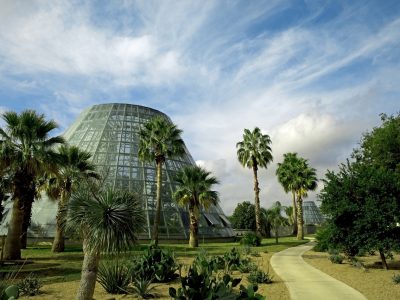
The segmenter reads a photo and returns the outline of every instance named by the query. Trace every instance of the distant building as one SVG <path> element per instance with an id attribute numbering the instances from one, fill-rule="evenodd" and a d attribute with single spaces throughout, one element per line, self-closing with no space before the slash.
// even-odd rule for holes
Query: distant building
<path id="1" fill-rule="evenodd" d="M 303 204 L 303 209 L 304 225 L 319 225 L 323 223 L 325 219 L 320 210 L 317 206 L 314 201 L 304 201 Z"/>
<path id="2" fill-rule="evenodd" d="M 145 231 L 140 234 L 140 239 L 150 239 L 154 219 L 156 202 L 156 168 L 155 163 L 143 163 L 138 159 L 139 131 L 141 126 L 156 116 L 162 116 L 171 122 L 168 116 L 154 109 L 137 105 L 113 103 L 95 105 L 82 112 L 78 118 L 69 128 L 64 135 L 67 142 L 91 153 L 93 162 L 105 178 L 105 184 L 115 188 L 139 192 L 142 197 L 142 207 L 146 218 Z M 187 149 L 182 157 L 173 159 L 167 159 L 163 167 L 163 176 L 161 221 L 159 228 L 159 235 L 161 239 L 186 239 L 189 235 L 189 215 L 186 209 L 179 207 L 172 199 L 172 194 L 176 188 L 174 177 L 179 170 L 186 166 L 196 164 Z M 29 237 L 53 237 L 55 230 L 55 220 L 57 204 L 43 197 L 35 202 L 32 209 L 32 224 L 28 233 Z M 212 207 L 207 211 L 202 211 L 200 217 L 199 238 L 225 238 L 234 236 L 231 224 L 218 204 Z M 9 211 L 11 204 L 6 207 L 4 220 L 0 227 L 0 234 L 6 234 L 6 227 L 11 215 Z"/>

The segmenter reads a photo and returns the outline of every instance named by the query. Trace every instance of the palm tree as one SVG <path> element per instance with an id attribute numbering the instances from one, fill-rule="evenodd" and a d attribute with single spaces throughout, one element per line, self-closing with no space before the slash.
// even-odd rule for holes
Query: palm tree
<path id="1" fill-rule="evenodd" d="M 262 232 L 260 206 L 259 193 L 260 191 L 257 174 L 258 168 L 261 167 L 266 168 L 267 166 L 273 159 L 270 146 L 271 142 L 269 135 L 263 135 L 257 126 L 252 132 L 248 129 L 244 129 L 243 141 L 237 143 L 236 147 L 238 148 L 237 153 L 238 158 L 240 163 L 245 167 L 252 168 L 253 172 L 254 180 L 255 204 L 256 226 L 257 231 L 261 236 Z"/>
<path id="2" fill-rule="evenodd" d="M 215 205 L 219 200 L 217 192 L 211 190 L 212 185 L 218 184 L 218 180 L 214 177 L 210 176 L 212 174 L 199 166 L 188 166 L 178 172 L 175 179 L 178 185 L 177 189 L 174 193 L 173 197 L 178 204 L 183 207 L 188 207 L 190 219 L 190 230 L 189 247 L 198 247 L 198 226 L 199 220 L 198 220 L 201 208 L 208 209 L 211 205 Z"/>
<path id="3" fill-rule="evenodd" d="M 5 129 L 0 129 L 0 156 L 1 166 L 9 171 L 8 175 L 12 182 L 12 186 L 11 191 L 13 203 L 12 213 L 4 249 L 4 259 L 13 260 L 21 258 L 21 238 L 26 240 L 26 230 L 30 219 L 31 211 L 31 207 L 35 197 L 37 188 L 37 179 L 50 169 L 54 169 L 57 163 L 57 155 L 52 148 L 56 145 L 64 142 L 63 138 L 59 136 L 49 138 L 49 133 L 58 126 L 54 121 L 46 121 L 44 115 L 38 115 L 35 111 L 27 110 L 18 114 L 14 112 L 6 112 L 2 116 L 6 124 Z"/>
<path id="4" fill-rule="evenodd" d="M 274 231 L 275 239 L 275 243 L 278 244 L 279 232 L 279 228 L 288 224 L 288 220 L 281 215 L 282 212 L 285 208 L 278 200 L 271 208 L 267 210 L 267 217 L 269 221 L 271 224 L 271 226 Z"/>
<path id="5" fill-rule="evenodd" d="M 131 249 L 137 240 L 138 233 L 142 230 L 144 221 L 143 215 L 138 197 L 125 191 L 120 191 L 109 189 L 102 190 L 94 192 L 89 188 L 81 188 L 71 195 L 68 206 L 67 219 L 67 229 L 74 230 L 79 230 L 83 240 L 83 247 L 84 257 L 80 285 L 76 299 L 81 300 L 88 300 L 93 298 L 101 252 L 113 253 Z"/>
<path id="6" fill-rule="evenodd" d="M 152 237 L 153 242 L 157 247 L 158 243 L 158 229 L 160 221 L 161 203 L 162 171 L 162 166 L 167 158 L 170 158 L 182 156 L 185 152 L 184 143 L 181 137 L 182 130 L 178 129 L 176 125 L 170 122 L 163 117 L 159 116 L 152 119 L 147 123 L 144 126 L 139 133 L 140 138 L 138 156 L 142 161 L 151 162 L 156 162 L 157 176 L 156 206 Z"/>
<path id="7" fill-rule="evenodd" d="M 316 176 L 316 169 L 310 167 L 307 160 L 303 158 L 299 158 L 299 162 L 297 165 L 297 172 L 294 178 L 294 188 L 296 193 L 297 199 L 297 225 L 298 223 L 297 239 L 300 240 L 304 239 L 304 234 L 303 227 L 304 223 L 303 214 L 303 206 L 302 208 L 303 199 L 308 196 L 308 191 L 312 191 L 316 189 L 318 180 Z"/>
<path id="8" fill-rule="evenodd" d="M 293 185 L 293 179 L 297 171 L 296 166 L 299 162 L 299 158 L 297 157 L 297 153 L 284 153 L 284 159 L 282 163 L 278 163 L 278 167 L 276 173 L 278 180 L 286 193 L 292 192 L 292 205 L 293 209 L 292 212 L 293 214 L 292 219 L 294 220 L 293 225 L 293 234 L 296 235 L 297 233 L 297 211 L 296 196 L 296 192 Z"/>
<path id="9" fill-rule="evenodd" d="M 99 175 L 95 171 L 95 166 L 90 162 L 91 154 L 81 150 L 75 146 L 62 145 L 58 150 L 60 155 L 59 168 L 54 177 L 49 178 L 46 188 L 47 195 L 52 199 L 59 200 L 58 205 L 58 209 L 56 219 L 56 229 L 55 236 L 52 247 L 52 252 L 63 252 L 65 247 L 65 241 L 63 224 L 65 223 L 65 214 L 67 205 L 72 192 L 76 189 L 83 180 L 90 178 L 100 179 Z"/>

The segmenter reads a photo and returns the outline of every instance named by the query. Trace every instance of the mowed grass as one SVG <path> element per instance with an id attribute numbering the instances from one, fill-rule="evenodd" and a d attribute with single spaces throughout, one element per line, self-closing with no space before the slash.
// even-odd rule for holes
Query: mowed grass
<path id="1" fill-rule="evenodd" d="M 394 255 L 393 260 L 389 259 L 387 260 L 390 270 L 382 270 L 381 261 L 379 255 L 371 255 L 357 258 L 362 262 L 365 267 L 365 269 L 352 266 L 350 262 L 345 259 L 342 264 L 334 264 L 330 262 L 328 253 L 316 252 L 311 250 L 303 254 L 303 257 L 306 262 L 320 270 L 343 282 L 359 291 L 369 299 L 375 299 L 396 300 L 400 299 L 400 286 L 393 283 L 392 278 L 394 274 L 400 274 L 400 255 Z"/>
<path id="2" fill-rule="evenodd" d="M 32 245 L 22 252 L 23 259 L 26 259 L 26 263 L 19 266 L 0 266 L 0 278 L 6 274 L 12 272 L 17 273 L 17 278 L 23 278 L 32 272 L 38 275 L 42 279 L 44 286 L 40 299 L 71 299 L 71 294 L 76 292 L 79 282 L 83 256 L 82 250 L 81 246 L 67 246 L 65 253 L 52 253 L 50 244 L 46 245 Z M 268 296 L 268 299 L 289 299 L 289 294 L 284 284 L 269 266 L 269 259 L 273 254 L 282 250 L 308 242 L 307 240 L 299 241 L 294 237 L 283 237 L 279 239 L 279 244 L 275 244 L 275 239 L 263 239 L 261 247 L 251 247 L 251 252 L 260 254 L 252 258 L 260 268 L 274 276 L 272 285 L 260 285 L 260 293 Z M 172 250 L 179 262 L 188 266 L 195 256 L 202 251 L 206 251 L 210 255 L 221 255 L 235 247 L 241 251 L 244 247 L 237 242 L 232 242 L 228 243 L 200 243 L 200 247 L 196 249 L 190 248 L 185 244 L 160 244 L 160 248 Z M 179 280 L 170 284 L 156 284 L 155 289 L 160 299 L 169 299 L 168 294 L 168 288 L 171 286 L 179 287 Z M 142 253 L 149 246 L 146 244 L 140 244 L 130 251 L 119 255 L 119 257 L 128 260 Z M 101 299 L 107 296 L 101 286 L 97 283 L 96 288 L 97 299 Z M 236 276 L 241 277 L 243 284 L 247 284 L 247 274 L 241 274 L 236 271 Z"/>

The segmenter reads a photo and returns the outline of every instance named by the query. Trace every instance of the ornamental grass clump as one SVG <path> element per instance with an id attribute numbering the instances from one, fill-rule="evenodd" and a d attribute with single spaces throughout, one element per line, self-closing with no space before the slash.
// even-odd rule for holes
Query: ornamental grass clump
<path id="1" fill-rule="evenodd" d="M 392 281 L 396 284 L 400 284 L 400 274 L 394 274 L 392 278 Z"/>
<path id="2" fill-rule="evenodd" d="M 125 262 L 120 262 L 117 260 L 109 260 L 111 261 L 102 262 L 99 267 L 98 272 L 97 280 L 103 287 L 107 293 L 116 294 L 126 294 L 128 286 L 130 283 L 131 273 Z"/>
<path id="3" fill-rule="evenodd" d="M 261 270 L 258 269 L 251 272 L 250 273 L 248 277 L 248 281 L 253 284 L 262 283 L 263 283 L 267 284 L 272 283 L 272 276 L 271 276 L 268 271 L 267 273 Z"/>
<path id="4" fill-rule="evenodd" d="M 330 255 L 329 259 L 332 263 L 337 264 L 342 264 L 344 257 L 342 255 L 338 254 L 333 254 L 331 255 Z"/>

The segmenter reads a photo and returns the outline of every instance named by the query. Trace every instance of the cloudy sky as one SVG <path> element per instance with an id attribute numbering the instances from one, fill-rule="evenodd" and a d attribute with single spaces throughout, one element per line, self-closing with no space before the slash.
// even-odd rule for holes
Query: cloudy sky
<path id="1" fill-rule="evenodd" d="M 242 168 L 237 160 L 235 144 L 242 139 L 243 129 L 258 126 L 271 137 L 274 160 L 266 169 L 260 170 L 261 204 L 265 207 L 278 200 L 290 204 L 290 196 L 284 194 L 275 176 L 276 163 L 281 162 L 283 153 L 296 152 L 309 159 L 322 179 L 327 169 L 334 169 L 348 157 L 363 133 L 379 124 L 379 113 L 391 114 L 400 111 L 400 0 L 320 1 L 314 0 L 294 1 L 236 1 L 230 0 L 176 1 L 28 1 L 0 0 L 0 111 L 34 109 L 57 121 L 62 133 L 84 108 L 97 103 L 120 102 L 144 105 L 163 111 L 184 131 L 183 137 L 194 159 L 213 172 L 221 181 L 219 189 L 223 208 L 229 215 L 238 202 L 253 200 L 252 170 Z M 309 198 L 314 200 L 317 193 L 311 193 Z"/>

